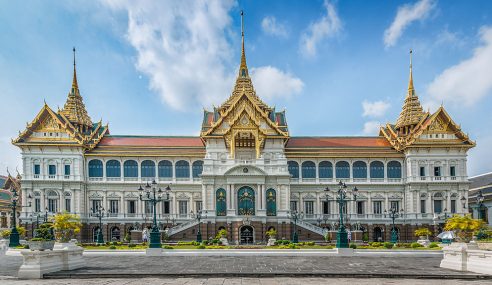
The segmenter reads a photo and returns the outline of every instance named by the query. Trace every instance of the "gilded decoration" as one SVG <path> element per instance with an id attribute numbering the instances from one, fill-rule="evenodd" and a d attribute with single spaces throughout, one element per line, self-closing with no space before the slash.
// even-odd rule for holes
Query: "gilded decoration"
<path id="1" fill-rule="evenodd" d="M 280 137 L 287 139 L 289 135 L 287 129 L 284 118 L 284 113 L 276 113 L 274 109 L 265 104 L 257 95 L 253 86 L 248 70 L 244 46 L 244 32 L 242 32 L 242 45 L 240 66 L 237 76 L 235 85 L 231 95 L 223 104 L 212 112 L 205 111 L 204 125 L 201 134 L 202 139 L 223 137 L 230 150 L 231 157 L 235 157 L 235 148 L 237 136 L 243 136 L 243 134 L 252 134 L 254 138 L 254 145 L 257 157 L 259 157 L 266 137 Z M 280 125 L 277 120 L 279 116 L 283 119 Z"/>

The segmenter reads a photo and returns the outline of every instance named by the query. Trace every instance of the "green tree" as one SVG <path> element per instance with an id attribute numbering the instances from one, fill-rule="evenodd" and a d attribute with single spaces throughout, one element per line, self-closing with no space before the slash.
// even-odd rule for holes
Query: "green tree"
<path id="1" fill-rule="evenodd" d="M 484 227 L 484 221 L 480 219 L 473 219 L 470 214 L 464 216 L 456 215 L 456 214 L 447 220 L 446 224 L 444 228 L 447 231 L 454 231 L 459 239 L 465 242 L 469 242 L 472 238 L 473 234 L 477 232 Z"/>
<path id="2" fill-rule="evenodd" d="M 57 241 L 64 242 L 69 242 L 73 238 L 74 238 L 76 234 L 80 232 L 81 225 L 80 218 L 78 215 L 65 212 L 63 213 L 59 213 L 50 219 L 53 223 L 53 228 L 55 232 L 55 237 Z"/>

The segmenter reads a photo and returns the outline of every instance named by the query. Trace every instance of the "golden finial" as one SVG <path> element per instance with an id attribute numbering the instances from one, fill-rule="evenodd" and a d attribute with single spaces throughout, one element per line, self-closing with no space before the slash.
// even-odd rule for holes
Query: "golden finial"
<path id="1" fill-rule="evenodd" d="M 73 64 L 74 68 L 73 75 L 72 89 L 72 93 L 76 93 L 75 92 L 78 88 L 77 78 L 76 73 L 76 50 L 74 46 L 73 49 Z"/>
<path id="2" fill-rule="evenodd" d="M 240 16 L 241 14 L 241 30 L 242 42 L 241 61 L 239 75 L 241 77 L 248 77 L 248 70 L 246 62 L 245 52 L 244 27 L 244 14 L 242 10 L 241 10 Z"/>
<path id="3" fill-rule="evenodd" d="M 409 92 L 409 96 L 413 95 L 414 86 L 413 85 L 413 78 L 412 61 L 412 57 L 413 51 L 414 50 L 410 49 L 410 68 L 409 83 L 408 88 Z"/>

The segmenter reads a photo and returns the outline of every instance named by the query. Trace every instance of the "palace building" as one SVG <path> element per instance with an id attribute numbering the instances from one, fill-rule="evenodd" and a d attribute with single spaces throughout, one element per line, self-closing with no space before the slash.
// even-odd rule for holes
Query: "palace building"
<path id="1" fill-rule="evenodd" d="M 415 240 L 413 232 L 417 227 L 428 226 L 435 234 L 442 225 L 446 214 L 467 212 L 460 200 L 468 198 L 467 151 L 476 145 L 452 119 L 442 106 L 434 113 L 424 111 L 414 88 L 411 63 L 408 91 L 400 114 L 395 123 L 388 123 L 371 137 L 299 137 L 289 132 L 286 112 L 277 110 L 266 104 L 256 92 L 247 67 L 243 32 L 240 64 L 235 84 L 229 98 L 218 107 L 204 111 L 200 136 L 153 136 L 111 135 L 107 125 L 92 120 L 84 105 L 77 80 L 75 58 L 72 85 L 63 109 L 53 110 L 46 104 L 12 143 L 21 149 L 23 165 L 22 194 L 24 201 L 29 193 L 33 198 L 32 207 L 22 208 L 22 223 L 35 224 L 36 216 L 65 211 L 80 215 L 83 225 L 79 241 L 92 242 L 99 227 L 99 219 L 91 213 L 101 205 L 107 212 L 102 221 L 105 240 L 120 240 L 127 234 L 152 225 L 153 205 L 139 199 L 139 187 L 155 181 L 160 188 L 170 187 L 169 199 L 157 204 L 157 222 L 170 240 L 194 240 L 199 226 L 204 239 L 214 237 L 220 229 L 226 229 L 230 243 L 261 243 L 266 241 L 265 232 L 272 228 L 277 230 L 277 238 L 290 239 L 296 229 L 301 241 L 330 239 L 334 240 L 339 220 L 338 204 L 334 200 L 339 181 L 345 182 L 350 189 L 355 186 L 360 190 L 356 201 L 350 201 L 343 210 L 345 223 L 352 232 L 352 240 L 389 240 L 392 222 L 388 211 L 395 209 L 398 215 L 394 221 L 401 241 Z M 298 219 L 293 220 L 293 213 L 298 213 Z"/>

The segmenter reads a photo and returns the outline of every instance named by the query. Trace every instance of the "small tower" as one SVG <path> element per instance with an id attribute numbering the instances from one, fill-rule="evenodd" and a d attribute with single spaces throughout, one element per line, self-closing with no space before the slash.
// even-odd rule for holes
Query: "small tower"
<path id="1" fill-rule="evenodd" d="M 413 83 L 412 60 L 412 50 L 410 50 L 410 71 L 408 89 L 406 97 L 403 105 L 402 110 L 397 120 L 395 127 L 397 131 L 399 136 L 402 135 L 404 136 L 410 133 L 413 128 L 420 122 L 424 115 L 423 109 L 415 92 Z"/>
<path id="2" fill-rule="evenodd" d="M 88 114 L 84 105 L 82 96 L 80 94 L 77 81 L 76 68 L 75 52 L 75 48 L 73 48 L 73 67 L 74 65 L 73 73 L 73 77 L 72 86 L 68 96 L 67 100 L 62 110 L 60 111 L 74 126 L 77 129 L 82 133 L 86 133 L 89 132 L 93 125 L 91 119 Z"/>

